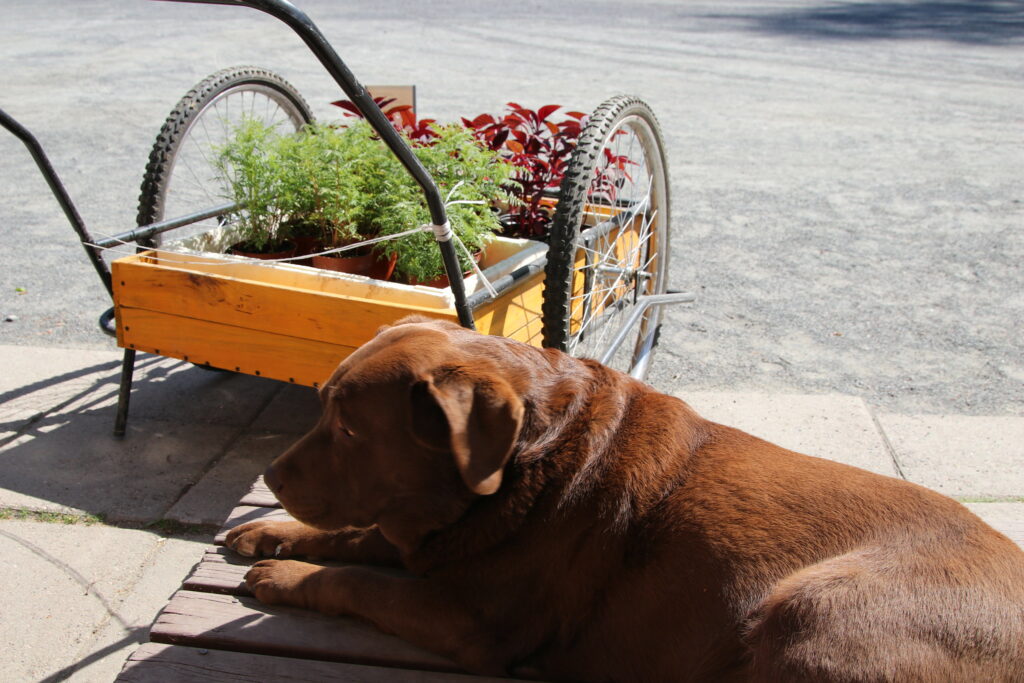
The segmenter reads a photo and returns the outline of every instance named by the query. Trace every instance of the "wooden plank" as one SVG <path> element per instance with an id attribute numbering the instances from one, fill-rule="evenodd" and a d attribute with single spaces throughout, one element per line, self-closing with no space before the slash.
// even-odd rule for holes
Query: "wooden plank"
<path id="1" fill-rule="evenodd" d="M 162 252 L 158 255 L 148 251 L 116 260 L 112 265 L 114 275 L 128 272 L 121 269 L 139 269 L 138 277 L 159 277 L 159 271 L 170 270 L 189 273 L 195 277 L 220 279 L 226 282 L 249 282 L 338 297 L 382 301 L 413 308 L 450 309 L 449 299 L 441 289 L 386 283 L 357 276 L 303 266 L 275 263 L 238 257 L 228 257 L 218 254 L 205 254 Z M 514 250 L 514 245 L 501 244 L 501 248 L 493 250 L 497 257 Z M 116 289 L 121 286 L 118 279 L 114 284 Z"/>
<path id="2" fill-rule="evenodd" d="M 289 337 L 312 340 L 333 345 L 357 347 L 372 338 L 378 328 L 413 313 L 451 320 L 457 319 L 452 311 L 364 298 L 322 290 L 328 278 L 314 278 L 306 288 L 224 276 L 219 273 L 198 273 L 173 267 L 164 261 L 159 265 L 138 261 L 118 262 L 115 280 L 115 301 L 119 307 L 151 311 L 277 335 L 286 330 Z M 192 345 L 190 355 L 204 355 L 202 345 Z M 124 343 L 137 343 L 130 330 L 125 330 Z M 370 287 L 367 293 L 383 293 L 383 287 Z M 271 268 L 262 268 L 268 275 L 275 271 Z"/>
<path id="3" fill-rule="evenodd" d="M 333 373 L 339 362 L 354 351 L 354 347 L 331 344 L 215 323 L 158 312 L 118 306 L 117 316 L 123 331 L 118 342 L 128 348 L 249 374 L 307 386 L 317 387 Z"/>
<path id="4" fill-rule="evenodd" d="M 461 674 L 384 668 L 363 665 L 316 661 L 151 643 L 146 643 L 131 654 L 116 681 L 122 683 L 218 683 L 230 681 L 265 681 L 305 683 L 312 681 L 331 683 L 478 683 L 509 680 Z"/>
<path id="5" fill-rule="evenodd" d="M 238 505 L 247 506 L 281 507 L 280 503 L 266 485 L 261 474 L 253 485 L 249 492 L 239 501 Z"/>
<path id="6" fill-rule="evenodd" d="M 151 629 L 150 637 L 153 642 L 259 654 L 438 671 L 458 671 L 459 667 L 449 660 L 410 644 L 394 636 L 383 634 L 367 623 L 349 617 L 333 617 L 297 608 L 263 605 L 254 598 L 179 590 L 158 616 Z"/>
<path id="7" fill-rule="evenodd" d="M 545 276 L 544 272 L 539 272 L 501 295 L 495 300 L 481 306 L 474 313 L 477 329 L 483 333 L 498 336 L 503 336 L 538 347 L 542 346 L 542 312 L 544 281 Z"/>
<path id="8" fill-rule="evenodd" d="M 258 559 L 244 557 L 223 546 L 215 546 L 209 548 L 196 566 L 182 584 L 182 588 L 187 590 L 241 596 L 252 596 L 244 581 L 244 577 L 250 566 Z"/>
<path id="9" fill-rule="evenodd" d="M 228 531 L 241 524 L 261 519 L 280 521 L 295 521 L 283 508 L 274 508 L 259 506 L 240 505 L 233 509 L 222 527 L 214 538 L 214 542 L 219 545 L 223 545 Z"/>

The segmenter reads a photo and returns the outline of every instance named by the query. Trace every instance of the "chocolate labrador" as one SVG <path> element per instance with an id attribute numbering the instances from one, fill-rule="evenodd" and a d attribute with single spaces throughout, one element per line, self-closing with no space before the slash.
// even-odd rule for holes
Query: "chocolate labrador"
<path id="1" fill-rule="evenodd" d="M 244 556 L 333 558 L 360 564 L 330 567 L 283 559 L 257 561 L 245 579 L 257 597 L 265 602 L 362 617 L 393 634 L 453 659 L 472 672 L 591 681 L 1024 681 L 1024 552 L 957 502 L 914 484 L 785 450 L 743 432 L 702 419 L 685 403 L 590 360 L 471 332 L 450 323 L 417 319 L 385 328 L 341 364 L 320 393 L 324 411 L 316 427 L 268 468 L 265 480 L 297 522 L 254 522 L 232 530 L 227 543 Z M 403 575 L 371 565 L 404 566 Z"/>

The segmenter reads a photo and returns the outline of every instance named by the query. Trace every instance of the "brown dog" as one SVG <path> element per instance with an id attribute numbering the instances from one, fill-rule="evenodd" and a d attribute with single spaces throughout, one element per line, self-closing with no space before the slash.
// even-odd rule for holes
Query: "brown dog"
<path id="1" fill-rule="evenodd" d="M 1024 681 L 1024 552 L 953 500 L 909 483 L 792 452 L 698 417 L 685 403 L 594 362 L 467 331 L 449 323 L 417 321 L 388 328 L 342 363 L 321 392 L 324 412 L 317 426 L 269 467 L 265 480 L 298 523 L 254 522 L 232 531 L 227 543 L 243 555 L 330 557 L 352 562 L 405 566 L 410 576 L 362 565 L 326 568 L 293 560 L 261 560 L 246 577 L 259 600 L 364 617 L 384 630 L 451 658 L 473 672 L 591 681 Z"/>

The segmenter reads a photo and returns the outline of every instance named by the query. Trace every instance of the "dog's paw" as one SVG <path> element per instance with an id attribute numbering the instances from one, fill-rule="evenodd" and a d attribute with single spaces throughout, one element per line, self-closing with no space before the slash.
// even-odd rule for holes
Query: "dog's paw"
<path id="1" fill-rule="evenodd" d="M 257 599 L 266 604 L 275 604 L 307 607 L 311 607 L 310 586 L 304 584 L 308 577 L 321 569 L 317 565 L 291 560 L 261 560 L 252 566 L 245 576 L 245 582 Z"/>
<path id="2" fill-rule="evenodd" d="M 226 545 L 241 555 L 248 557 L 268 557 L 285 558 L 295 556 L 295 547 L 297 526 L 302 527 L 293 522 L 280 522 L 263 520 L 244 524 L 231 530 L 228 534 L 226 540 Z"/>

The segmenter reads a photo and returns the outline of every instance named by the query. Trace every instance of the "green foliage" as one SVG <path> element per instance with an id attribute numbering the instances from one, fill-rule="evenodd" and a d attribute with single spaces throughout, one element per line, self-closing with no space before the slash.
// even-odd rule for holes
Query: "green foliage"
<path id="1" fill-rule="evenodd" d="M 220 151 L 220 167 L 231 182 L 234 199 L 248 204 L 242 226 L 247 240 L 257 243 L 283 239 L 289 231 L 312 227 L 329 245 L 340 245 L 360 236 L 396 234 L 432 222 L 421 189 L 365 121 L 356 121 L 345 127 L 312 124 L 295 136 L 280 136 L 256 122 L 248 121 L 238 128 L 234 139 Z M 415 153 L 434 180 L 447 204 L 452 228 L 470 250 L 480 250 L 500 227 L 492 203 L 507 196 L 504 190 L 514 168 L 475 140 L 471 132 L 458 125 L 435 126 L 436 137 L 412 143 Z M 423 232 L 374 245 L 379 253 L 397 253 L 396 276 L 409 281 L 428 281 L 445 272 L 433 233 Z"/>
<path id="2" fill-rule="evenodd" d="M 235 227 L 239 234 L 239 238 L 255 251 L 270 251 L 288 238 L 281 230 L 286 211 L 278 202 L 282 164 L 276 148 L 281 138 L 274 129 L 254 120 L 245 120 L 236 129 L 233 139 L 217 151 L 217 167 L 228 181 L 232 200 L 245 205 L 245 209 L 240 215 Z"/>

